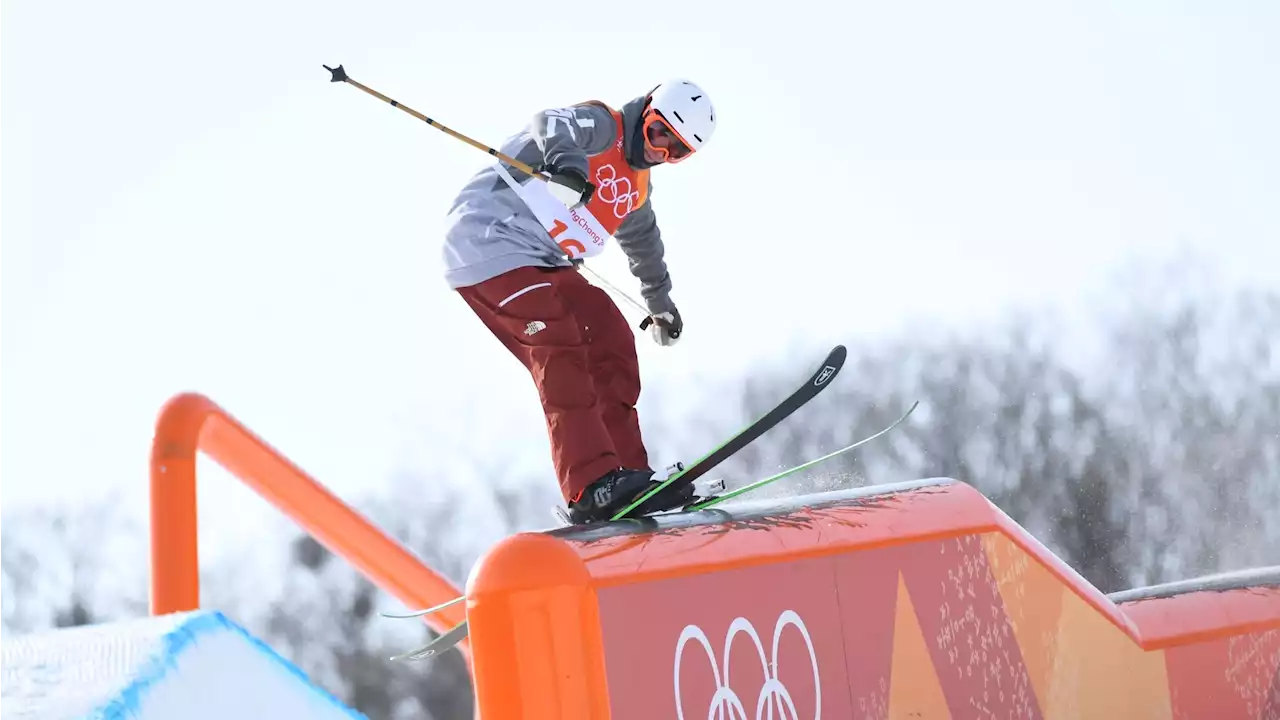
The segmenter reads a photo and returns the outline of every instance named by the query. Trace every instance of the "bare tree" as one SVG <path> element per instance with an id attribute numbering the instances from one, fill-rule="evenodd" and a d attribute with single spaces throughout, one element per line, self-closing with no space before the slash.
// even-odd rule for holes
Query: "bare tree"
<path id="1" fill-rule="evenodd" d="M 1129 428 L 1134 441 L 1123 449 L 1141 482 L 1126 490 L 1126 499 L 1135 511 L 1135 524 L 1142 528 L 1143 582 L 1147 583 L 1274 562 L 1270 549 L 1280 545 L 1280 528 L 1273 520 L 1280 512 L 1280 351 L 1280 295 L 1247 290 L 1219 293 L 1201 268 L 1184 261 L 1130 286 L 1129 300 L 1108 330 L 1111 351 L 1097 391 L 1110 399 L 1106 409 L 1115 422 Z M 1210 286 L 1191 297 L 1181 288 Z"/>
<path id="2" fill-rule="evenodd" d="M 1101 362 L 1091 369 L 1068 366 L 1060 340 L 1046 334 L 1046 326 L 1023 320 L 986 335 L 912 331 L 896 342 L 851 348 L 850 361 L 836 387 L 721 467 L 733 486 L 805 461 L 880 429 L 916 398 L 923 404 L 909 423 L 879 441 L 759 492 L 757 498 L 939 475 L 951 476 L 973 484 L 1100 588 L 1108 591 L 1181 577 L 1276 562 L 1269 549 L 1280 545 L 1280 524 L 1266 522 L 1280 513 L 1280 316 L 1280 294 L 1245 291 L 1183 295 L 1176 288 L 1198 284 L 1159 268 L 1143 276 L 1151 287 L 1135 295 L 1126 313 L 1109 306 L 1097 322 L 1105 331 Z M 759 376 L 743 385 L 739 423 L 756 417 L 792 388 L 797 370 L 791 368 Z"/>
<path id="3" fill-rule="evenodd" d="M 146 534 L 123 513 L 117 499 L 111 498 L 99 503 L 32 508 L 6 512 L 0 533 L 4 604 L 3 621 L 6 632 L 22 632 L 81 625 L 146 614 L 145 567 L 112 562 L 122 554 L 138 555 Z"/>

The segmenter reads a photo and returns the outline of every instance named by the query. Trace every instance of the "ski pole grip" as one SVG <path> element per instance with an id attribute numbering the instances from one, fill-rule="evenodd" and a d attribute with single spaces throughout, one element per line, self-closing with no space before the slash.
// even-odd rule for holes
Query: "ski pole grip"
<path id="1" fill-rule="evenodd" d="M 655 322 L 653 316 L 651 315 L 645 318 L 639 325 L 639 329 L 645 330 Z M 677 339 L 680 335 L 680 331 L 675 329 L 670 329 L 669 334 L 672 339 Z"/>

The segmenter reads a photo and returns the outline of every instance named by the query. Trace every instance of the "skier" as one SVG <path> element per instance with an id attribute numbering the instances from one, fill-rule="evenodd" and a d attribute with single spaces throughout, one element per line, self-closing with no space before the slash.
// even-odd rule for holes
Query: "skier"
<path id="1" fill-rule="evenodd" d="M 525 129 L 508 139 L 499 150 L 550 176 L 543 182 L 500 160 L 471 177 L 450 208 L 443 251 L 447 281 L 503 345 L 531 372 L 545 416 L 553 463 L 572 523 L 607 520 L 660 482 L 649 462 L 636 411 L 640 382 L 634 335 L 609 295 L 583 278 L 576 265 L 603 250 L 610 235 L 624 252 L 650 314 L 650 334 L 661 347 L 675 344 L 683 332 L 683 320 L 670 295 L 672 283 L 664 258 L 664 246 L 651 201 L 650 167 L 687 160 L 707 143 L 717 126 L 713 106 L 704 91 L 691 82 L 673 79 L 615 109 L 596 101 L 540 111 Z M 693 498 L 693 488 L 671 485 L 632 511 L 641 515 L 681 507 Z"/>

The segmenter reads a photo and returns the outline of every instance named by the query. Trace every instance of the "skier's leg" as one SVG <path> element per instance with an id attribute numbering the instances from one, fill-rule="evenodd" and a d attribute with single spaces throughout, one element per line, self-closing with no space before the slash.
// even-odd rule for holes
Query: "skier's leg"
<path id="1" fill-rule="evenodd" d="M 625 318 L 607 293 L 579 275 L 574 279 L 567 278 L 560 291 L 584 326 L 589 345 L 588 357 L 589 367 L 599 399 L 601 415 L 613 441 L 615 450 L 625 468 L 650 469 L 649 460 L 643 440 L 636 405 L 642 388 L 634 335 Z"/>
<path id="2" fill-rule="evenodd" d="M 562 492 L 567 502 L 575 498 L 585 487 L 621 465 L 599 410 L 598 397 L 589 371 L 588 346 L 579 321 L 561 296 L 559 288 L 564 279 L 577 277 L 577 271 L 519 268 L 474 286 L 460 288 L 458 292 L 491 331 L 528 369 L 537 388 L 545 415 L 553 462 Z"/>
<path id="3" fill-rule="evenodd" d="M 647 491 L 656 483 L 643 440 L 636 408 L 641 388 L 635 337 L 625 318 L 607 293 L 579 276 L 564 279 L 560 289 L 561 294 L 581 323 L 589 346 L 590 369 L 599 399 L 602 416 L 613 440 L 615 449 L 625 468 L 645 470 L 643 474 L 624 475 L 620 478 L 604 478 L 599 485 L 607 488 L 616 487 L 610 501 L 588 500 L 571 509 L 570 516 L 578 521 L 603 519 L 611 516 L 632 501 L 618 502 L 625 492 L 638 497 L 633 491 L 642 476 L 647 481 L 641 491 Z M 670 486 L 653 496 L 632 513 L 642 515 L 679 508 L 693 500 L 694 490 L 691 485 Z"/>

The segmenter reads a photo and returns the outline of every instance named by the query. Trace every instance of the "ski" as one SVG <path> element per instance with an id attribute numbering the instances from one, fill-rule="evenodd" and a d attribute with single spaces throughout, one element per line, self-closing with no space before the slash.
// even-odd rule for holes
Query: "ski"
<path id="1" fill-rule="evenodd" d="M 651 497 L 677 481 L 686 484 L 691 483 L 736 453 L 809 402 L 829 386 L 831 379 L 839 373 L 847 358 L 847 349 L 842 345 L 835 345 L 817 368 L 803 384 L 766 413 L 689 466 L 684 467 L 671 474 L 660 484 L 637 499 L 614 515 L 612 521 L 628 519 L 627 515 Z M 468 621 L 464 620 L 422 648 L 391 657 L 393 661 L 418 660 L 433 656 L 452 648 L 468 635 Z M 746 491 L 742 489 L 729 494 L 716 496 L 694 503 L 705 508 Z M 462 596 L 443 604 L 404 616 L 387 616 L 401 618 L 425 615 L 462 600 Z M 569 525 L 567 513 L 558 505 L 554 510 L 561 521 Z M 709 485 L 723 487 L 723 480 L 717 480 Z M 787 473 L 802 469 L 797 467 Z M 687 505 L 684 510 L 694 509 Z M 760 484 L 753 484 L 752 489 Z"/>
<path id="2" fill-rule="evenodd" d="M 683 511 L 693 512 L 709 508 L 727 500 L 755 490 L 850 451 L 888 433 L 907 419 L 920 404 L 917 399 L 902 416 L 878 432 L 839 449 L 782 471 L 765 478 L 729 492 L 696 501 L 684 507 Z M 391 657 L 393 661 L 418 660 L 437 655 L 457 645 L 468 633 L 467 621 L 465 620 L 428 644 L 415 650 Z M 387 617 L 405 618 L 425 615 L 465 599 L 461 596 L 452 601 L 407 615 L 383 615 Z M 569 524 L 567 515 L 562 508 L 556 507 L 564 523 Z M 713 482 L 723 488 L 723 480 L 717 480 Z"/>
<path id="3" fill-rule="evenodd" d="M 917 399 L 901 417 L 888 426 L 872 435 L 857 441 L 847 446 L 747 485 L 724 494 L 697 501 L 685 506 L 684 511 L 696 511 L 708 508 L 727 500 L 747 493 L 854 449 L 889 432 L 905 420 L 915 410 L 919 403 Z"/>
<path id="4" fill-rule="evenodd" d="M 452 648 L 464 639 L 468 633 L 468 621 L 464 620 L 445 633 L 439 636 L 426 645 L 408 652 L 392 656 L 391 661 L 416 661 L 437 655 Z"/>
<path id="5" fill-rule="evenodd" d="M 810 401 L 830 384 L 830 380 L 838 374 L 847 357 L 847 349 L 842 345 L 836 345 L 828 354 L 816 371 L 797 389 L 768 412 L 747 426 L 716 448 L 684 469 L 669 476 L 661 483 L 647 492 L 614 515 L 611 520 L 615 521 L 626 518 L 633 510 L 675 482 L 689 484 L 736 453 Z"/>

